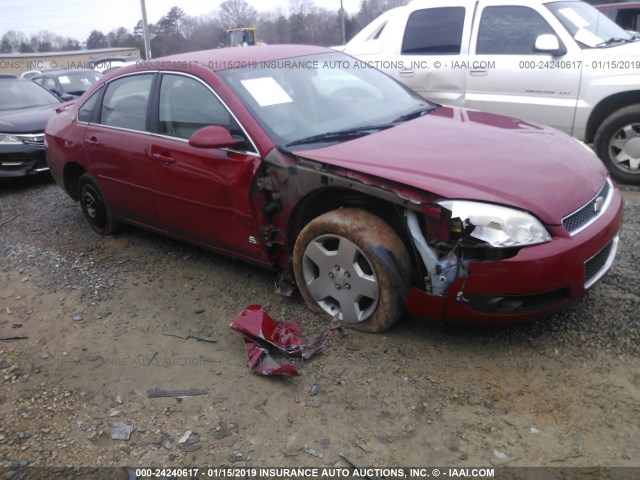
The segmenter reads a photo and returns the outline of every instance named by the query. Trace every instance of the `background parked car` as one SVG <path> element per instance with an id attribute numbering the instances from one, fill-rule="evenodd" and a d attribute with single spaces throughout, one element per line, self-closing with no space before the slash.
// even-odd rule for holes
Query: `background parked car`
<path id="1" fill-rule="evenodd" d="M 64 100 L 69 100 L 80 96 L 94 83 L 103 76 L 102 74 L 90 69 L 70 69 L 66 70 L 50 70 L 44 71 L 39 75 L 31 77 L 32 81 L 42 86 Z"/>
<path id="2" fill-rule="evenodd" d="M 26 79 L 0 79 L 0 177 L 17 177 L 47 171 L 48 167 L 45 157 L 44 136 L 44 127 L 47 120 L 54 112 L 61 100 L 44 88 Z"/>
<path id="3" fill-rule="evenodd" d="M 617 3 L 598 5 L 594 6 L 612 20 L 624 29 L 628 31 L 638 32 L 640 29 L 640 2 L 630 2 L 626 3 Z"/>
<path id="4" fill-rule="evenodd" d="M 23 78 L 27 79 L 31 79 L 42 74 L 42 71 L 40 70 L 29 70 L 27 71 L 22 73 L 20 77 Z"/>
<path id="5" fill-rule="evenodd" d="M 407 5 L 387 11 L 369 24 L 342 48 L 344 52 L 376 66 L 427 98 L 446 105 L 461 106 L 521 118 L 554 127 L 590 145 L 619 182 L 640 185 L 640 61 L 640 39 L 621 28 L 592 6 L 579 1 L 512 0 L 414 0 Z"/>

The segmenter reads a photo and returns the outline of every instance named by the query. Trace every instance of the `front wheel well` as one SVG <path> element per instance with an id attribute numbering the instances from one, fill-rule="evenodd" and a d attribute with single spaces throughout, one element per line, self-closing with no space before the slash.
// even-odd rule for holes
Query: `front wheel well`
<path id="1" fill-rule="evenodd" d="M 390 203 L 373 196 L 345 188 L 325 188 L 311 193 L 297 204 L 291 213 L 287 231 L 287 251 L 291 255 L 297 237 L 304 227 L 314 219 L 325 213 L 342 208 L 356 208 L 367 211 L 377 216 L 390 226 L 399 236 L 409 252 L 413 252 L 413 246 L 402 215 L 402 207 Z"/>
<path id="2" fill-rule="evenodd" d="M 68 163 L 64 168 L 63 176 L 64 182 L 64 187 L 69 196 L 75 201 L 79 201 L 79 180 L 82 175 L 86 173 L 86 171 L 79 164 L 75 163 Z"/>
<path id="3" fill-rule="evenodd" d="M 616 111 L 634 104 L 640 104 L 640 91 L 628 91 L 615 94 L 603 99 L 596 105 L 591 114 L 588 121 L 585 133 L 585 143 L 589 144 L 593 143 L 596 134 L 603 121 Z"/>

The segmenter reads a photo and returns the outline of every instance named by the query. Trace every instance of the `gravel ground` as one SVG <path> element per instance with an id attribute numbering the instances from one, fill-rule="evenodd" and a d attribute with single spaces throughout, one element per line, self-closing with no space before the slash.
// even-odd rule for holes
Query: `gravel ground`
<path id="1" fill-rule="evenodd" d="M 640 467 L 637 447 L 640 440 L 640 295 L 637 270 L 640 260 L 640 187 L 625 187 L 625 219 L 617 261 L 610 273 L 584 297 L 560 313 L 536 322 L 511 328 L 460 328 L 422 322 L 408 317 L 382 336 L 349 331 L 333 334 L 326 352 L 299 365 L 303 375 L 292 379 L 261 378 L 248 372 L 241 338 L 227 327 L 232 319 L 249 304 L 260 303 L 279 321 L 298 321 L 305 336 L 321 331 L 325 325 L 307 311 L 300 297 L 284 298 L 273 293 L 273 273 L 130 227 L 111 238 L 98 238 L 84 221 L 80 209 L 47 177 L 0 184 L 0 336 L 25 335 L 26 339 L 0 342 L 0 467 L 81 465 L 86 466 L 347 466 L 341 452 L 365 466 L 621 466 Z M 205 389 L 207 394 L 183 398 L 147 398 L 148 389 Z M 127 441 L 111 438 L 118 426 L 130 435 Z M 181 338 L 187 334 L 215 338 L 215 342 Z M 178 441 L 189 431 L 193 432 L 185 444 Z"/>

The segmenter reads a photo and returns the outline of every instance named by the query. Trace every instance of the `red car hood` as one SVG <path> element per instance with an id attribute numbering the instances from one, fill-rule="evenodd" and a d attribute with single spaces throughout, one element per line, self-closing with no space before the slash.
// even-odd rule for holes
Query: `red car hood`
<path id="1" fill-rule="evenodd" d="M 606 178 L 606 170 L 600 160 L 568 136 L 553 129 L 510 117 L 463 109 L 443 107 L 435 112 L 386 130 L 350 141 L 318 149 L 294 152 L 297 156 L 377 176 L 439 195 L 447 198 L 468 199 L 503 204 L 526 210 L 536 215 L 546 224 L 560 224 L 562 218 L 582 206 L 598 192 Z"/>

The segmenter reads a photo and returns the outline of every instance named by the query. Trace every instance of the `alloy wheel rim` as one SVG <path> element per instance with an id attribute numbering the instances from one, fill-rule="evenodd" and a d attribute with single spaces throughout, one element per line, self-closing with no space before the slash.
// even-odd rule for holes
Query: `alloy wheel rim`
<path id="1" fill-rule="evenodd" d="M 623 172 L 637 175 L 640 174 L 640 123 L 633 123 L 625 126 L 619 129 L 612 137 L 609 143 L 609 154 L 614 166 Z"/>
<path id="2" fill-rule="evenodd" d="M 308 244 L 303 254 L 302 271 L 305 284 L 311 296 L 325 312 L 348 323 L 360 323 L 370 318 L 374 313 L 379 302 L 380 292 L 379 284 L 371 263 L 360 249 L 353 242 L 346 238 L 338 235 L 327 234 L 317 237 Z"/>

